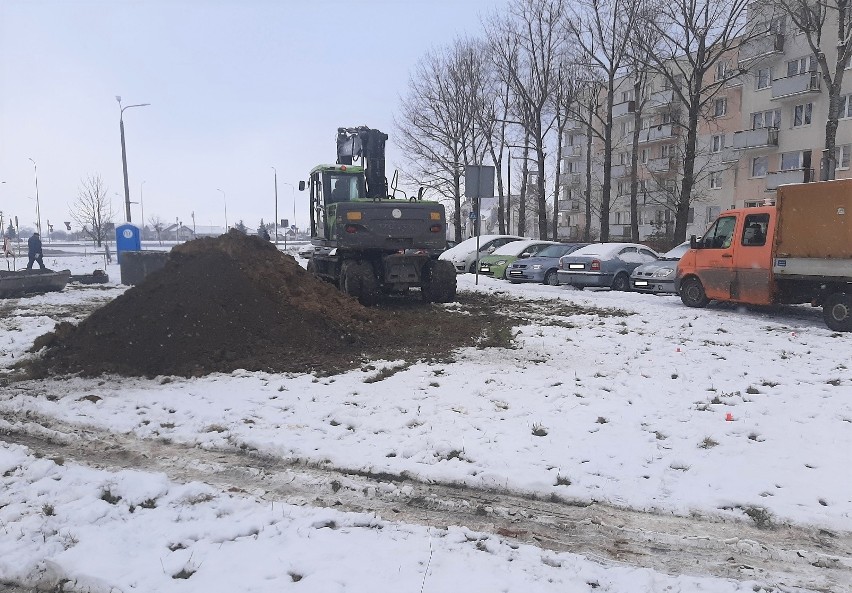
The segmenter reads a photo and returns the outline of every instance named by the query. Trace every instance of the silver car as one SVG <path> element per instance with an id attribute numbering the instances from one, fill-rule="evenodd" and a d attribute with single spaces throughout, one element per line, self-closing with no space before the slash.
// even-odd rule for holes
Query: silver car
<path id="1" fill-rule="evenodd" d="M 662 255 L 660 260 L 641 265 L 635 269 L 631 275 L 631 288 L 636 291 L 656 294 L 665 293 L 676 293 L 674 285 L 677 265 L 680 259 L 690 249 L 690 243 L 687 241 L 673 248 Z"/>
<path id="2" fill-rule="evenodd" d="M 573 286 L 580 289 L 591 287 L 609 288 L 613 290 L 630 291 L 630 275 L 635 268 L 643 264 L 658 260 L 660 255 L 644 245 L 631 243 L 600 243 L 587 246 L 562 257 L 557 275 L 560 284 Z"/>

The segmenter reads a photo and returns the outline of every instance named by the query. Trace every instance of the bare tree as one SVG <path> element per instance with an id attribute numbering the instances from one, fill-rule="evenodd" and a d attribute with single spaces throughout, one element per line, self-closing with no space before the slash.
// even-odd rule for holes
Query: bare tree
<path id="1" fill-rule="evenodd" d="M 731 56 L 740 45 L 749 41 L 754 34 L 745 21 L 745 10 L 749 0 L 670 0 L 653 4 L 658 18 L 646 22 L 653 29 L 652 44 L 644 54 L 648 60 L 646 67 L 665 81 L 679 101 L 685 114 L 685 121 L 678 119 L 672 122 L 683 134 L 682 148 L 683 158 L 680 189 L 671 205 L 675 213 L 674 241 L 678 243 L 685 240 L 696 177 L 696 158 L 698 150 L 699 121 L 726 114 L 726 107 L 720 94 L 727 84 L 743 74 L 740 69 L 728 65 Z"/>
<path id="2" fill-rule="evenodd" d="M 475 108 L 483 83 L 479 70 L 483 55 L 475 43 L 458 39 L 451 47 L 430 52 L 418 64 L 409 80 L 408 91 L 401 104 L 400 114 L 395 120 L 399 144 L 405 152 L 410 168 L 405 172 L 406 176 L 417 184 L 432 188 L 445 198 L 452 200 L 454 209 L 453 220 L 456 241 L 462 240 L 461 210 L 462 186 L 465 165 L 477 160 L 484 150 L 475 133 Z"/>
<path id="3" fill-rule="evenodd" d="M 150 216 L 148 222 L 157 235 L 157 239 L 160 245 L 162 245 L 162 232 L 166 225 L 164 220 L 158 215 Z"/>
<path id="4" fill-rule="evenodd" d="M 841 88 L 846 70 L 852 59 L 852 8 L 847 0 L 776 0 L 778 4 L 754 8 L 763 13 L 764 24 L 768 25 L 773 12 L 781 11 L 803 35 L 818 65 L 820 74 L 828 93 L 828 113 L 825 127 L 824 156 L 821 167 L 820 180 L 834 179 L 837 165 L 836 158 L 836 136 L 841 112 Z"/>
<path id="5" fill-rule="evenodd" d="M 515 114 L 527 137 L 534 152 L 538 170 L 536 178 L 536 193 L 539 235 L 543 240 L 548 238 L 547 213 L 547 195 L 545 185 L 546 140 L 554 130 L 556 121 L 553 98 L 559 84 L 559 74 L 566 50 L 567 38 L 562 34 L 566 25 L 566 15 L 563 0 L 514 0 L 509 6 L 509 13 L 506 17 L 493 19 L 488 28 L 488 37 L 495 66 L 501 78 L 508 84 L 512 94 Z"/>
<path id="6" fill-rule="evenodd" d="M 609 240 L 609 217 L 611 206 L 611 180 L 613 143 L 613 111 L 617 81 L 624 69 L 628 55 L 629 43 L 637 21 L 636 16 L 639 4 L 636 0 L 588 0 L 579 4 L 572 17 L 569 29 L 578 43 L 589 66 L 596 68 L 602 74 L 605 90 L 602 115 L 597 115 L 602 124 L 600 130 L 603 137 L 603 169 L 602 192 L 600 203 L 600 239 L 605 242 Z"/>
<path id="7" fill-rule="evenodd" d="M 108 235 L 107 229 L 112 226 L 114 215 L 111 203 L 107 195 L 107 189 L 99 175 L 91 175 L 81 181 L 75 202 L 70 207 L 70 217 L 83 229 L 83 233 L 94 241 L 100 247 L 103 241 L 107 239 Z"/>

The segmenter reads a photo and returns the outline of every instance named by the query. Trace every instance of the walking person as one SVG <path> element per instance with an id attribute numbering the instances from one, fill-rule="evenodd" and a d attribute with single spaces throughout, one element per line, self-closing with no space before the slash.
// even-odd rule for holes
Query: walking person
<path id="1" fill-rule="evenodd" d="M 29 260 L 27 266 L 27 270 L 31 270 L 34 261 L 38 263 L 41 269 L 46 269 L 42 259 L 43 256 L 42 251 L 42 243 L 38 233 L 34 233 L 28 240 L 28 254 Z"/>

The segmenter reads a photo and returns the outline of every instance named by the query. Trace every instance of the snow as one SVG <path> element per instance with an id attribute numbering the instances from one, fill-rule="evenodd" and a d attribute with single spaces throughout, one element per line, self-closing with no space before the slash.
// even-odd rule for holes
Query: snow
<path id="1" fill-rule="evenodd" d="M 697 311 L 683 306 L 677 297 L 593 291 L 500 281 L 460 274 L 459 290 L 498 293 L 520 299 L 518 307 L 540 305 L 549 299 L 599 310 L 571 316 L 543 315 L 541 323 L 517 327 L 516 349 L 463 349 L 449 362 L 378 361 L 369 367 L 330 377 L 240 371 L 194 379 L 74 379 L 6 385 L 0 393 L 0 429 L 72 439 L 43 421 L 214 450 L 249 450 L 278 459 L 366 472 L 404 473 L 419 480 L 468 485 L 687 516 L 691 514 L 750 524 L 745 508 L 765 508 L 774 522 L 852 531 L 852 389 L 850 336 L 833 333 L 823 325 L 819 310 L 806 307 L 753 310 L 721 305 Z M 493 534 L 398 523 L 370 514 L 347 513 L 305 505 L 270 503 L 254 492 L 225 492 L 197 482 L 179 483 L 160 473 L 90 468 L 72 461 L 37 458 L 26 446 L 0 443 L 0 580 L 31 586 L 67 579 L 78 591 L 277 591 L 300 585 L 312 591 L 422 590 L 483 592 L 502 591 L 591 591 L 656 591 L 751 591 L 756 583 L 658 572 L 515 543 Z M 117 265 L 105 266 L 114 284 L 16 300 L 0 322 L 2 369 L 25 357 L 34 339 L 55 325 L 50 307 L 111 299 L 122 292 Z M 105 265 L 89 254 L 45 261 L 49 267 L 83 273 Z"/>

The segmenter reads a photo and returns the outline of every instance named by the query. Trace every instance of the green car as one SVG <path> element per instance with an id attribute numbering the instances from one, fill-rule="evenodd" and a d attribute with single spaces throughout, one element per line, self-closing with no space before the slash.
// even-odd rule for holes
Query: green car
<path id="1" fill-rule="evenodd" d="M 530 257 L 535 255 L 544 248 L 558 243 L 553 241 L 533 240 L 520 240 L 511 242 L 500 247 L 489 255 L 480 258 L 479 269 L 479 274 L 490 276 L 495 278 L 506 279 L 506 272 L 508 267 L 515 261 L 520 258 Z"/>

